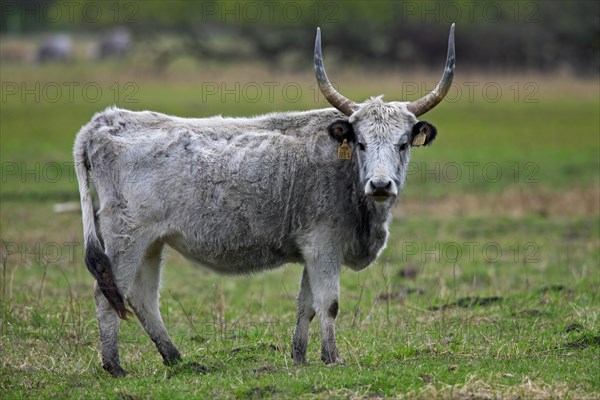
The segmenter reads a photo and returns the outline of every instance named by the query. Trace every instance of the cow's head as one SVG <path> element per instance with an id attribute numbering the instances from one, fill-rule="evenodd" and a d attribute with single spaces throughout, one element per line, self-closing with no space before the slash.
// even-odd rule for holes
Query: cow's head
<path id="1" fill-rule="evenodd" d="M 455 63 L 454 38 L 454 24 L 452 24 L 449 37 L 447 58 L 443 76 L 434 90 L 422 98 L 412 102 L 384 102 L 380 96 L 361 103 L 356 103 L 337 92 L 330 83 L 324 70 L 321 48 L 320 30 L 317 29 L 314 63 L 317 81 L 321 92 L 330 104 L 349 117 L 348 122 L 336 121 L 329 128 L 330 135 L 341 141 L 346 138 L 353 148 L 353 156 L 358 164 L 360 173 L 359 179 L 364 186 L 365 194 L 377 201 L 385 201 L 395 198 L 404 185 L 411 147 L 428 145 L 435 139 L 437 132 L 435 127 L 427 122 L 416 120 L 419 116 L 434 108 L 446 95 L 452 82 Z"/>

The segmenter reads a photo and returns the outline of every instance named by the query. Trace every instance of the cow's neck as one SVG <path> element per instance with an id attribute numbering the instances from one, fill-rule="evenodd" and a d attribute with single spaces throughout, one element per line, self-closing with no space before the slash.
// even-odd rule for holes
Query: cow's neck
<path id="1" fill-rule="evenodd" d="M 386 243 L 388 236 L 388 228 L 392 215 L 392 207 L 396 201 L 388 201 L 380 203 L 374 201 L 366 196 L 364 192 L 364 187 L 358 182 L 354 182 L 352 195 L 353 199 L 355 213 L 353 227 L 354 233 L 350 241 L 348 255 L 350 259 L 355 261 L 358 268 L 363 268 L 373 262 Z"/>
<path id="2" fill-rule="evenodd" d="M 358 192 L 361 199 L 361 203 L 366 204 L 366 207 L 362 207 L 361 211 L 369 227 L 369 240 L 376 240 L 373 244 L 375 246 L 379 249 L 384 245 L 387 238 L 388 227 L 391 220 L 391 211 L 395 201 L 377 202 L 367 197 L 364 193 L 364 188 L 360 187 Z"/>

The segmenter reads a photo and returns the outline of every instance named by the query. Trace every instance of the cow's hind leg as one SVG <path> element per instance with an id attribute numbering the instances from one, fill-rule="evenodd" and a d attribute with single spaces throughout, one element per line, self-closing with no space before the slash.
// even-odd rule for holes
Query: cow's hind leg
<path id="1" fill-rule="evenodd" d="M 103 235 L 106 255 L 110 261 L 110 267 L 114 276 L 114 283 L 119 291 L 126 299 L 129 287 L 146 253 L 149 241 L 140 235 L 135 242 L 123 239 L 123 235 L 115 235 L 106 232 L 112 232 L 110 222 L 106 220 Z M 120 320 L 118 314 L 112 307 L 96 283 L 95 288 L 96 314 L 99 325 L 100 335 L 102 364 L 104 369 L 114 377 L 124 376 L 128 373 L 121 367 L 119 358 L 118 339 Z"/>
<path id="2" fill-rule="evenodd" d="M 161 262 L 162 243 L 157 243 L 149 248 L 139 268 L 128 293 L 127 299 L 145 330 L 156 346 L 163 359 L 164 365 L 173 365 L 182 360 L 177 348 L 173 344 L 168 334 L 160 313 L 159 306 L 159 293 Z"/>
<path id="3" fill-rule="evenodd" d="M 313 297 L 309 282 L 307 268 L 305 267 L 303 272 L 300 291 L 297 300 L 298 314 L 298 318 L 292 346 L 292 358 L 295 364 L 306 364 L 306 355 L 309 338 L 309 333 L 310 323 L 315 315 L 315 311 L 313 307 Z"/>
<path id="4" fill-rule="evenodd" d="M 116 311 L 113 309 L 104 295 L 100 290 L 97 282 L 94 282 L 94 289 L 96 308 L 96 315 L 99 325 L 101 348 L 102 367 L 114 377 L 120 377 L 128 374 L 120 365 L 118 348 L 118 339 L 120 319 Z"/>

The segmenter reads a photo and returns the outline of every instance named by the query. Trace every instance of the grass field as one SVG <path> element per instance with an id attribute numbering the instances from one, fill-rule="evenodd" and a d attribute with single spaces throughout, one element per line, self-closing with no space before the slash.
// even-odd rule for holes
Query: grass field
<path id="1" fill-rule="evenodd" d="M 163 277 L 162 312 L 170 334 L 184 356 L 184 364 L 167 369 L 137 321 L 121 324 L 121 359 L 130 376 L 114 380 L 100 368 L 91 278 L 83 263 L 80 215 L 52 213 L 53 203 L 79 200 L 70 157 L 74 135 L 95 113 L 114 103 L 129 109 L 147 109 L 184 116 L 250 115 L 272 111 L 325 107 L 323 101 L 315 101 L 312 75 L 265 71 L 258 66 L 240 68 L 209 65 L 193 68 L 184 62 L 159 76 L 143 68 L 108 64 L 35 67 L 1 65 L 2 92 L 0 119 L 2 269 L 1 273 L 0 398 L 298 398 L 424 398 L 489 399 L 598 398 L 600 394 L 600 126 L 598 81 L 581 81 L 565 76 L 531 76 L 503 77 L 458 75 L 455 96 L 426 116 L 440 131 L 432 147 L 413 151 L 407 187 L 395 212 L 389 245 L 376 264 L 359 273 L 346 270 L 342 273 L 338 342 L 346 364 L 326 367 L 319 361 L 319 324 L 313 322 L 307 366 L 294 366 L 289 355 L 295 320 L 295 299 L 301 273 L 300 265 L 248 277 L 221 277 L 188 265 L 174 251 L 168 254 Z M 385 92 L 387 99 L 415 98 L 414 85 L 431 87 L 438 75 L 380 72 L 373 77 L 348 69 L 337 74 L 329 68 L 345 94 L 357 100 Z M 207 371 L 197 369 L 191 361 L 207 366 Z M 93 89 L 102 91 L 97 101 Z"/>

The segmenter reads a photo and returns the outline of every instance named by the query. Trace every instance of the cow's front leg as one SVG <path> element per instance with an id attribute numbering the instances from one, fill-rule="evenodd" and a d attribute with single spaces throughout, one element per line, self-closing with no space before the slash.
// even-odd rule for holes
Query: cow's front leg
<path id="1" fill-rule="evenodd" d="M 339 280 L 340 267 L 338 262 L 319 262 L 309 266 L 308 274 L 313 297 L 313 306 L 320 320 L 322 337 L 321 358 L 326 364 L 341 362 L 336 342 L 335 329 L 335 320 L 338 314 Z"/>
<path id="2" fill-rule="evenodd" d="M 297 325 L 295 331 L 292 346 L 292 358 L 295 364 L 306 364 L 306 353 L 309 340 L 309 333 L 310 323 L 315 315 L 315 311 L 313 307 L 313 297 L 308 277 L 307 267 L 305 267 L 303 272 L 300 291 L 297 299 L 298 315 Z"/>

